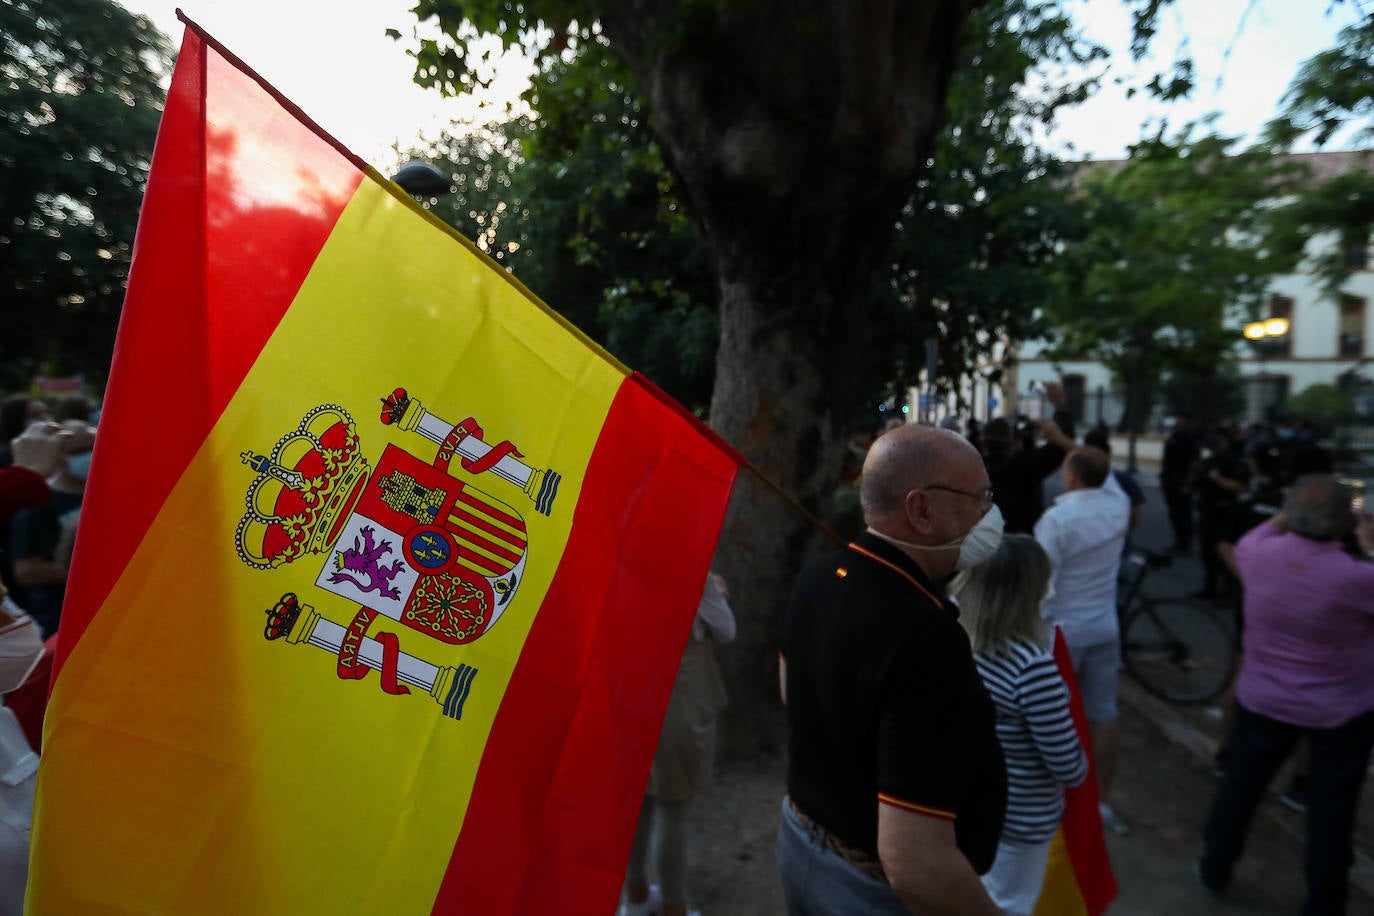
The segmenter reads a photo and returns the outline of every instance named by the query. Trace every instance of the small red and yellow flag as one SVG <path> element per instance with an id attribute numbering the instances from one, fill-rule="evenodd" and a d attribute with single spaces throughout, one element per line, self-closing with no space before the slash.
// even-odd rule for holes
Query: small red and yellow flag
<path id="1" fill-rule="evenodd" d="M 1071 656 L 1061 630 L 1055 629 L 1053 650 L 1057 666 L 1069 689 L 1071 712 L 1079 739 L 1087 751 L 1089 763 L 1089 778 L 1077 787 L 1067 790 L 1065 814 L 1059 830 L 1053 839 L 1044 882 L 1035 911 L 1036 916 L 1101 916 L 1117 896 L 1119 888 L 1109 859 L 1098 803 L 1099 799 L 1088 723 L 1082 699 L 1073 670 Z"/>
<path id="2" fill-rule="evenodd" d="M 157 141 L 60 635 L 36 804 L 28 904 L 30 913 L 606 913 L 613 909 L 662 718 L 739 463 L 737 455 L 641 377 L 628 372 L 457 235 L 321 131 L 195 26 L 187 26 Z"/>

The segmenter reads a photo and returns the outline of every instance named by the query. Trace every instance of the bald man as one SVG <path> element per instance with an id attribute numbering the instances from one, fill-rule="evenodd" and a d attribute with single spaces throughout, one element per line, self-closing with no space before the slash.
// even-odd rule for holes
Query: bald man
<path id="1" fill-rule="evenodd" d="M 955 432 L 913 425 L 890 431 L 875 442 L 865 461 L 859 492 L 867 530 L 851 544 L 810 562 L 795 584 L 786 612 L 781 679 L 790 725 L 788 796 L 784 802 L 776 850 L 789 914 L 900 914 L 912 911 L 993 916 L 999 912 L 977 877 L 991 866 L 1000 834 L 1006 797 L 1005 767 L 995 731 L 994 709 L 977 674 L 969 643 L 941 584 L 956 570 L 986 561 L 1000 542 L 1001 524 L 980 454 Z"/>

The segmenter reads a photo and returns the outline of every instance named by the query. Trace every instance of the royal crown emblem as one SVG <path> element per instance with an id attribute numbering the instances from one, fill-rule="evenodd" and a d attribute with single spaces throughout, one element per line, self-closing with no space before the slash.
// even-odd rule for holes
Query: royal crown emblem
<path id="1" fill-rule="evenodd" d="M 235 544 L 240 560 L 256 570 L 273 571 L 304 562 L 316 569 L 317 602 L 342 600 L 355 609 L 348 625 L 333 622 L 292 590 L 268 608 L 264 635 L 269 641 L 314 646 L 337 656 L 336 675 L 343 680 L 357 680 L 376 670 L 387 694 L 406 694 L 415 686 L 432 695 L 448 717 L 459 719 L 478 669 L 469 665 L 437 666 L 399 650 L 401 635 L 418 634 L 455 647 L 480 639 L 508 611 L 521 583 L 529 545 L 524 517 L 513 505 L 475 486 L 471 478 L 484 475 L 511 487 L 544 516 L 553 512 L 562 475 L 523 463 L 524 455 L 509 441 L 490 444 L 473 416 L 454 425 L 428 412 L 418 400 L 399 387 L 382 400 L 381 423 L 413 434 L 435 447 L 430 461 L 388 443 L 372 465 L 365 457 L 353 418 L 337 404 L 315 407 L 265 455 L 245 450 L 240 459 L 255 475 L 246 490 L 246 511 L 235 531 Z M 402 629 L 368 634 L 385 618 Z"/>
<path id="2" fill-rule="evenodd" d="M 297 429 L 281 438 L 267 457 L 246 451 L 239 456 L 257 475 L 247 489 L 247 511 L 237 528 L 235 540 L 240 558 L 255 569 L 269 569 L 294 561 L 308 553 L 320 553 L 337 539 L 341 524 L 358 500 L 368 475 L 368 464 L 361 454 L 355 427 L 350 416 L 337 406 L 325 405 L 308 412 Z"/>

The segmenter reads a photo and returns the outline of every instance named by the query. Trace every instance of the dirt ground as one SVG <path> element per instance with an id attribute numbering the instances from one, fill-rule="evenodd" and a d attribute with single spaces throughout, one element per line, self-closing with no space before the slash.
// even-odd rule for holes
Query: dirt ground
<path id="1" fill-rule="evenodd" d="M 1215 786 L 1199 735 L 1173 706 L 1161 708 L 1129 684 L 1123 686 L 1122 759 L 1117 789 L 1117 809 L 1134 827 L 1129 836 L 1109 838 L 1109 850 L 1121 892 L 1109 911 L 1114 916 L 1205 916 L 1240 913 L 1274 916 L 1297 913 L 1303 898 L 1301 816 L 1282 807 L 1274 797 L 1267 801 L 1251 833 L 1246 855 L 1225 901 L 1213 901 L 1193 881 L 1190 862 L 1198 854 L 1200 829 Z M 691 904 L 705 916 L 764 916 L 784 913 L 773 855 L 773 844 L 785 779 L 785 764 L 781 756 L 733 764 L 718 771 L 715 784 L 695 801 L 691 816 Z M 1370 793 L 1366 791 L 1361 819 L 1362 857 L 1367 868 L 1372 826 Z M 1349 916 L 1374 916 L 1374 898 L 1353 886 Z"/>

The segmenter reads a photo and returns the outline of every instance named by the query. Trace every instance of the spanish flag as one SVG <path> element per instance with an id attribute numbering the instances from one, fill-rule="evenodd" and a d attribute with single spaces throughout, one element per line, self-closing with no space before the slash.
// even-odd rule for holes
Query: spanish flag
<path id="1" fill-rule="evenodd" d="M 1065 814 L 1059 830 L 1052 841 L 1045 879 L 1035 911 L 1036 916 L 1101 916 L 1118 894 L 1118 887 L 1109 858 L 1099 810 L 1095 765 L 1092 758 L 1090 732 L 1081 696 L 1073 670 L 1071 657 L 1061 630 L 1055 629 L 1053 650 L 1057 666 L 1069 689 L 1071 712 L 1077 734 L 1088 754 L 1090 777 L 1077 787 L 1067 791 Z"/>
<path id="2" fill-rule="evenodd" d="M 324 133 L 189 22 L 158 135 L 59 641 L 36 806 L 27 912 L 36 914 L 155 913 L 609 913 L 614 907 L 659 729 L 740 458 L 643 378 L 628 372 L 462 239 Z"/>

